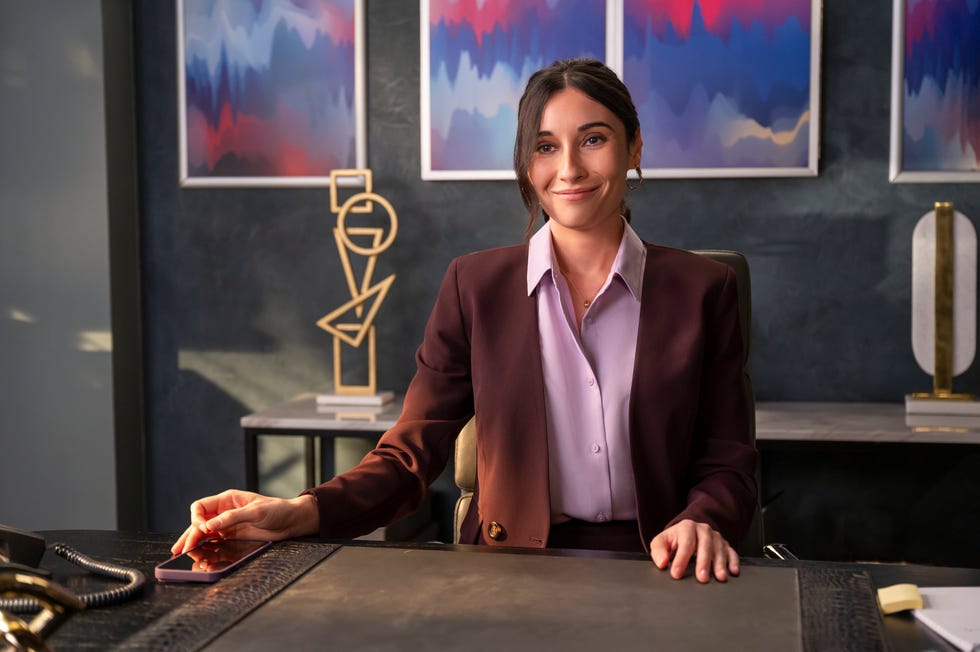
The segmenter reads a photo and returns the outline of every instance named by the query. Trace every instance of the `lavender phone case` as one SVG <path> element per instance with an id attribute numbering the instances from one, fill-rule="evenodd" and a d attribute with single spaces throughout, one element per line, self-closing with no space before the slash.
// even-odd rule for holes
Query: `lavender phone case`
<path id="1" fill-rule="evenodd" d="M 188 552 L 172 558 L 156 566 L 154 575 L 158 580 L 182 582 L 213 582 L 230 573 L 244 563 L 270 546 L 272 542 L 240 539 L 209 539 Z M 213 564 L 211 568 L 202 569 L 197 567 L 201 562 Z"/>

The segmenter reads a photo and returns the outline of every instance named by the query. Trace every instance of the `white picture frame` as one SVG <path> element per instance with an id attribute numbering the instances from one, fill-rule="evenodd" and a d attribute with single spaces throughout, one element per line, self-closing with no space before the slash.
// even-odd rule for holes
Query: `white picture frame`
<path id="1" fill-rule="evenodd" d="M 311 0 L 308 16 L 300 15 L 283 0 L 267 0 L 249 30 L 240 22 L 252 3 L 236 6 L 236 0 L 203 3 L 199 0 L 176 0 L 179 184 L 183 187 L 273 187 L 330 186 L 332 168 L 367 168 L 364 0 Z M 248 69 L 252 79 L 271 80 L 265 87 L 254 83 L 247 92 L 275 91 L 262 98 L 267 108 L 271 104 L 277 121 L 257 113 L 235 113 L 228 104 L 200 108 L 206 101 L 202 92 L 195 105 L 194 92 L 196 79 L 214 74 L 222 61 L 219 56 L 236 58 L 231 64 Z M 283 35 L 275 33 L 276 26 L 285 20 L 297 37 L 310 49 L 298 47 L 287 51 L 305 58 L 300 66 L 281 65 L 281 70 L 309 70 L 320 61 L 328 61 L 322 69 L 313 68 L 307 78 L 277 80 L 271 62 L 272 41 Z M 352 72 L 344 56 L 323 57 L 322 25 L 327 30 L 338 23 L 336 8 L 338 1 L 352 10 L 354 47 L 345 45 L 342 52 L 352 50 Z M 353 86 L 332 99 L 323 82 L 339 59 L 353 79 Z M 188 53 L 198 75 L 193 81 L 188 76 Z M 344 119 L 324 120 L 322 115 L 342 115 Z M 220 95 L 224 90 L 215 90 L 209 79 L 210 95 Z M 349 25 L 344 24 L 343 32 L 349 36 Z M 239 147 L 224 147 L 233 140 Z M 305 139 L 304 129 L 314 136 Z M 337 43 L 334 54 L 342 50 Z M 343 143 L 343 152 L 335 143 Z"/>

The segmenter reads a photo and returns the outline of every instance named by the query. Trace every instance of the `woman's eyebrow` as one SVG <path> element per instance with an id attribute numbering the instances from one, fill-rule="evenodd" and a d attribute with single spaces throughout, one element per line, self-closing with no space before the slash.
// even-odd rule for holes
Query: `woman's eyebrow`
<path id="1" fill-rule="evenodd" d="M 613 127 L 609 124 L 605 122 L 601 121 L 595 121 L 593 122 L 587 123 L 578 127 L 578 131 L 580 132 L 595 128 L 596 127 L 603 127 L 613 131 Z"/>
<path id="2" fill-rule="evenodd" d="M 614 131 L 613 127 L 609 124 L 603 121 L 596 121 L 588 123 L 582 125 L 577 128 L 578 133 L 598 127 L 603 127 L 612 131 Z M 538 137 L 547 137 L 554 136 L 552 132 L 545 130 L 538 131 Z"/>

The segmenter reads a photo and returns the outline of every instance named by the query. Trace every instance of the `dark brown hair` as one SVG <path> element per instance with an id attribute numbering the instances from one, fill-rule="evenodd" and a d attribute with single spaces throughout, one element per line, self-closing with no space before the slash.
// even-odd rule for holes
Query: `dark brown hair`
<path id="1" fill-rule="evenodd" d="M 566 88 L 575 88 L 610 110 L 624 124 L 628 146 L 632 145 L 639 131 L 639 122 L 636 110 L 628 90 L 615 73 L 599 60 L 577 58 L 558 61 L 534 73 L 529 80 L 519 104 L 516 137 L 514 151 L 514 167 L 522 200 L 529 213 L 529 221 L 525 237 L 532 235 L 537 218 L 538 200 L 528 174 L 538 137 L 541 117 L 545 106 L 554 94 Z M 621 208 L 625 219 L 630 220 L 630 210 L 624 201 Z"/>

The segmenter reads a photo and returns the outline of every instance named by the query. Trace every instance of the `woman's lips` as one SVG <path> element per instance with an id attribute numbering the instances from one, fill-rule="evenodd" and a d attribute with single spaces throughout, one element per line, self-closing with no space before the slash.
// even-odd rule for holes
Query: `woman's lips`
<path id="1" fill-rule="evenodd" d="M 569 201 L 581 200 L 590 196 L 597 188 L 576 188 L 567 190 L 557 191 L 554 194 L 560 198 Z"/>

